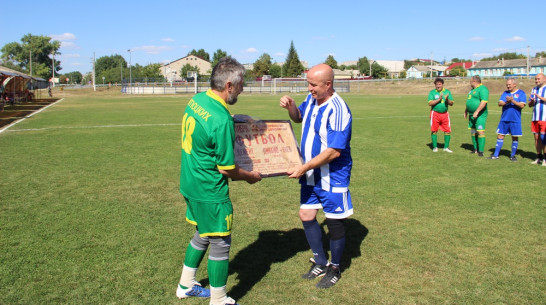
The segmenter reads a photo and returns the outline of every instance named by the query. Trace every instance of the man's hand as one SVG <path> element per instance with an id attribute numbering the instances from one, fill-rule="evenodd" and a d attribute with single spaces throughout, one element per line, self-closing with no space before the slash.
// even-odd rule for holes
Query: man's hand
<path id="1" fill-rule="evenodd" d="M 292 168 L 287 172 L 289 176 L 287 177 L 297 179 L 304 175 L 306 171 L 304 169 L 302 164 L 301 166 L 297 166 L 293 168 Z"/>
<path id="2" fill-rule="evenodd" d="M 289 109 L 295 105 L 295 101 L 290 96 L 286 95 L 280 98 L 280 107 L 287 109 Z"/>
<path id="3" fill-rule="evenodd" d="M 262 180 L 262 178 L 259 172 L 253 171 L 252 172 L 251 170 L 250 175 L 246 180 L 249 184 L 253 184 Z"/>

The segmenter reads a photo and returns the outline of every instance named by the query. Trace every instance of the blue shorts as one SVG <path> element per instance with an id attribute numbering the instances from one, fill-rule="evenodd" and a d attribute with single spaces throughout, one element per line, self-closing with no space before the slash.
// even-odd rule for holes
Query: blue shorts
<path id="1" fill-rule="evenodd" d="M 509 134 L 515 137 L 518 137 L 522 136 L 522 131 L 521 122 L 510 122 L 500 121 L 498 126 L 497 133 L 497 134 L 502 135 L 507 135 Z"/>
<path id="2" fill-rule="evenodd" d="M 313 186 L 308 186 L 302 185 L 301 188 L 300 198 L 301 202 L 300 209 L 320 209 L 322 208 L 325 214 L 326 218 L 337 219 L 343 219 L 348 217 L 353 214 L 353 208 L 350 193 L 348 188 L 334 188 L 333 192 L 328 192 Z"/>

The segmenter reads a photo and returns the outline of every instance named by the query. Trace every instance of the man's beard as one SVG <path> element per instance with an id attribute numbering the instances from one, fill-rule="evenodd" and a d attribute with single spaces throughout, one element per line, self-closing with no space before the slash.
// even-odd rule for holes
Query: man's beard
<path id="1" fill-rule="evenodd" d="M 235 96 L 229 95 L 227 101 L 226 100 L 227 104 L 232 105 L 234 105 L 237 101 L 237 99 L 238 101 L 237 96 Z"/>

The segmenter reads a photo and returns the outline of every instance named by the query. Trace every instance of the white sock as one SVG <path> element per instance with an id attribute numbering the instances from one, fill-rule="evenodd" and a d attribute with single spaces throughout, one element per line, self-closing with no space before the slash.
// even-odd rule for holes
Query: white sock
<path id="1" fill-rule="evenodd" d="M 210 304 L 213 305 L 222 305 L 227 297 L 226 290 L 226 286 L 220 287 L 212 287 L 211 285 L 210 290 L 211 295 L 210 300 Z"/>
<path id="2" fill-rule="evenodd" d="M 184 265 L 179 283 L 183 286 L 189 288 L 190 288 L 196 283 L 195 279 L 196 271 L 197 273 L 197 268 L 191 268 Z"/>

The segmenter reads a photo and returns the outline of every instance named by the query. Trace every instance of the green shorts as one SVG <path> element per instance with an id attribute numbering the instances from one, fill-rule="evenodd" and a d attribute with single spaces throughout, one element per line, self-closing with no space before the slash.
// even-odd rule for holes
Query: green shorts
<path id="1" fill-rule="evenodd" d="M 472 114 L 468 112 L 469 117 L 468 128 L 470 129 L 474 129 L 478 131 L 485 131 L 486 126 L 487 114 L 488 113 L 484 113 L 480 115 L 476 118 L 473 118 Z"/>
<path id="2" fill-rule="evenodd" d="M 233 216 L 233 208 L 230 200 L 220 203 L 215 203 L 191 201 L 187 198 L 184 198 L 187 204 L 186 213 L 186 221 L 196 226 L 201 237 L 210 236 L 229 236 L 231 232 Z"/>

